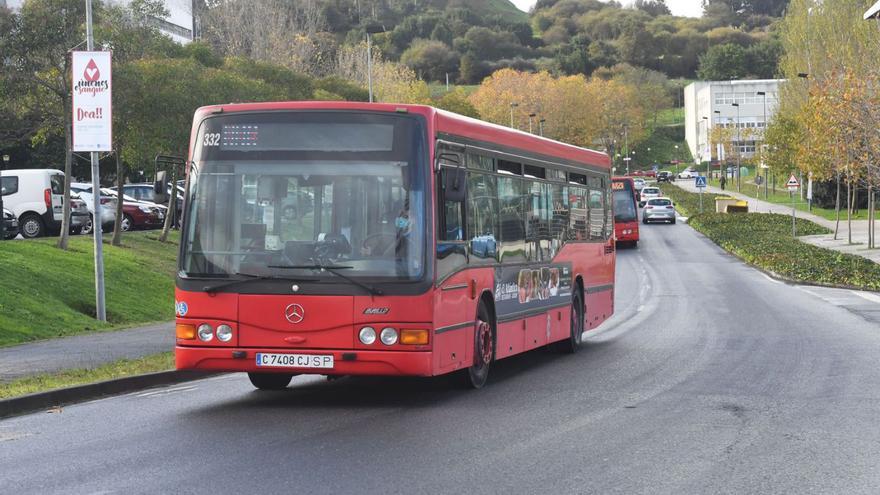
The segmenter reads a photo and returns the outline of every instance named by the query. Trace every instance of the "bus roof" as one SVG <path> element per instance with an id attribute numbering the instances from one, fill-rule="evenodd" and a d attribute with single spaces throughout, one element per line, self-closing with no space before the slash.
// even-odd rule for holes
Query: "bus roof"
<path id="1" fill-rule="evenodd" d="M 210 113 L 280 110 L 364 110 L 386 112 L 403 112 L 424 115 L 433 125 L 435 135 L 439 133 L 459 136 L 480 142 L 489 142 L 510 148 L 526 150 L 533 153 L 550 157 L 570 160 L 609 169 L 612 163 L 606 153 L 575 146 L 507 127 L 475 119 L 424 105 L 329 101 L 297 101 L 295 102 L 275 102 L 230 104 L 201 107 L 196 112 L 195 124 Z"/>

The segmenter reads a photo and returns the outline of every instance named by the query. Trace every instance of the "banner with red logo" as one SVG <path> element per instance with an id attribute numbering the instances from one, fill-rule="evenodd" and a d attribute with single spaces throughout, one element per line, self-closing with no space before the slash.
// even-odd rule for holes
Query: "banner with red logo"
<path id="1" fill-rule="evenodd" d="M 74 51 L 72 55 L 72 93 L 73 151 L 110 151 L 112 147 L 112 123 L 111 92 L 112 88 L 111 65 L 111 52 L 103 51 L 98 52 Z"/>

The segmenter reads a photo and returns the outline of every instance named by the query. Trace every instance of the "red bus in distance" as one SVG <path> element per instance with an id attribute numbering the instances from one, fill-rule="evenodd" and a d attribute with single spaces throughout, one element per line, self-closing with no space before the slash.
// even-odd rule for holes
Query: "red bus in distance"
<path id="1" fill-rule="evenodd" d="M 288 102 L 222 105 L 200 108 L 194 116 L 176 296 L 176 368 L 246 372 L 257 389 L 282 389 L 297 374 L 434 376 L 457 372 L 470 387 L 485 385 L 492 362 L 550 344 L 571 353 L 580 347 L 584 332 L 594 329 L 613 314 L 615 256 L 611 194 L 610 160 L 607 155 L 424 106 L 338 102 Z"/>
<path id="2" fill-rule="evenodd" d="M 638 193 L 635 189 L 632 177 L 613 177 L 612 182 L 613 202 L 615 233 L 615 237 L 618 244 L 627 244 L 632 247 L 636 247 L 639 240 L 638 197 Z"/>

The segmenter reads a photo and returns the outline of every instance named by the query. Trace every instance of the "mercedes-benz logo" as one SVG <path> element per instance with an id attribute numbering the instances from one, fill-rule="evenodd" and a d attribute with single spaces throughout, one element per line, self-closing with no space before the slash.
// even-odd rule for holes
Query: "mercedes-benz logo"
<path id="1" fill-rule="evenodd" d="M 290 323 L 297 324 L 304 320 L 304 309 L 301 305 L 297 304 L 289 304 L 285 309 L 284 313 L 285 317 Z"/>

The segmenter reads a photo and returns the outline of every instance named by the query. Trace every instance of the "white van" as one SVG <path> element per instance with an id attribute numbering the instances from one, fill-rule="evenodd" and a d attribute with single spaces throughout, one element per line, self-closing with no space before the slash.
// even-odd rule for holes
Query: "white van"
<path id="1" fill-rule="evenodd" d="M 3 199 L 3 206 L 12 212 L 18 220 L 21 235 L 26 238 L 39 237 L 50 233 L 57 234 L 60 230 L 63 213 L 64 172 L 53 169 L 20 169 L 18 170 L 3 170 L 0 174 L 0 189 Z M 86 209 L 82 219 L 83 212 L 79 212 L 79 207 L 72 210 L 72 231 L 85 223 L 88 214 Z"/>

